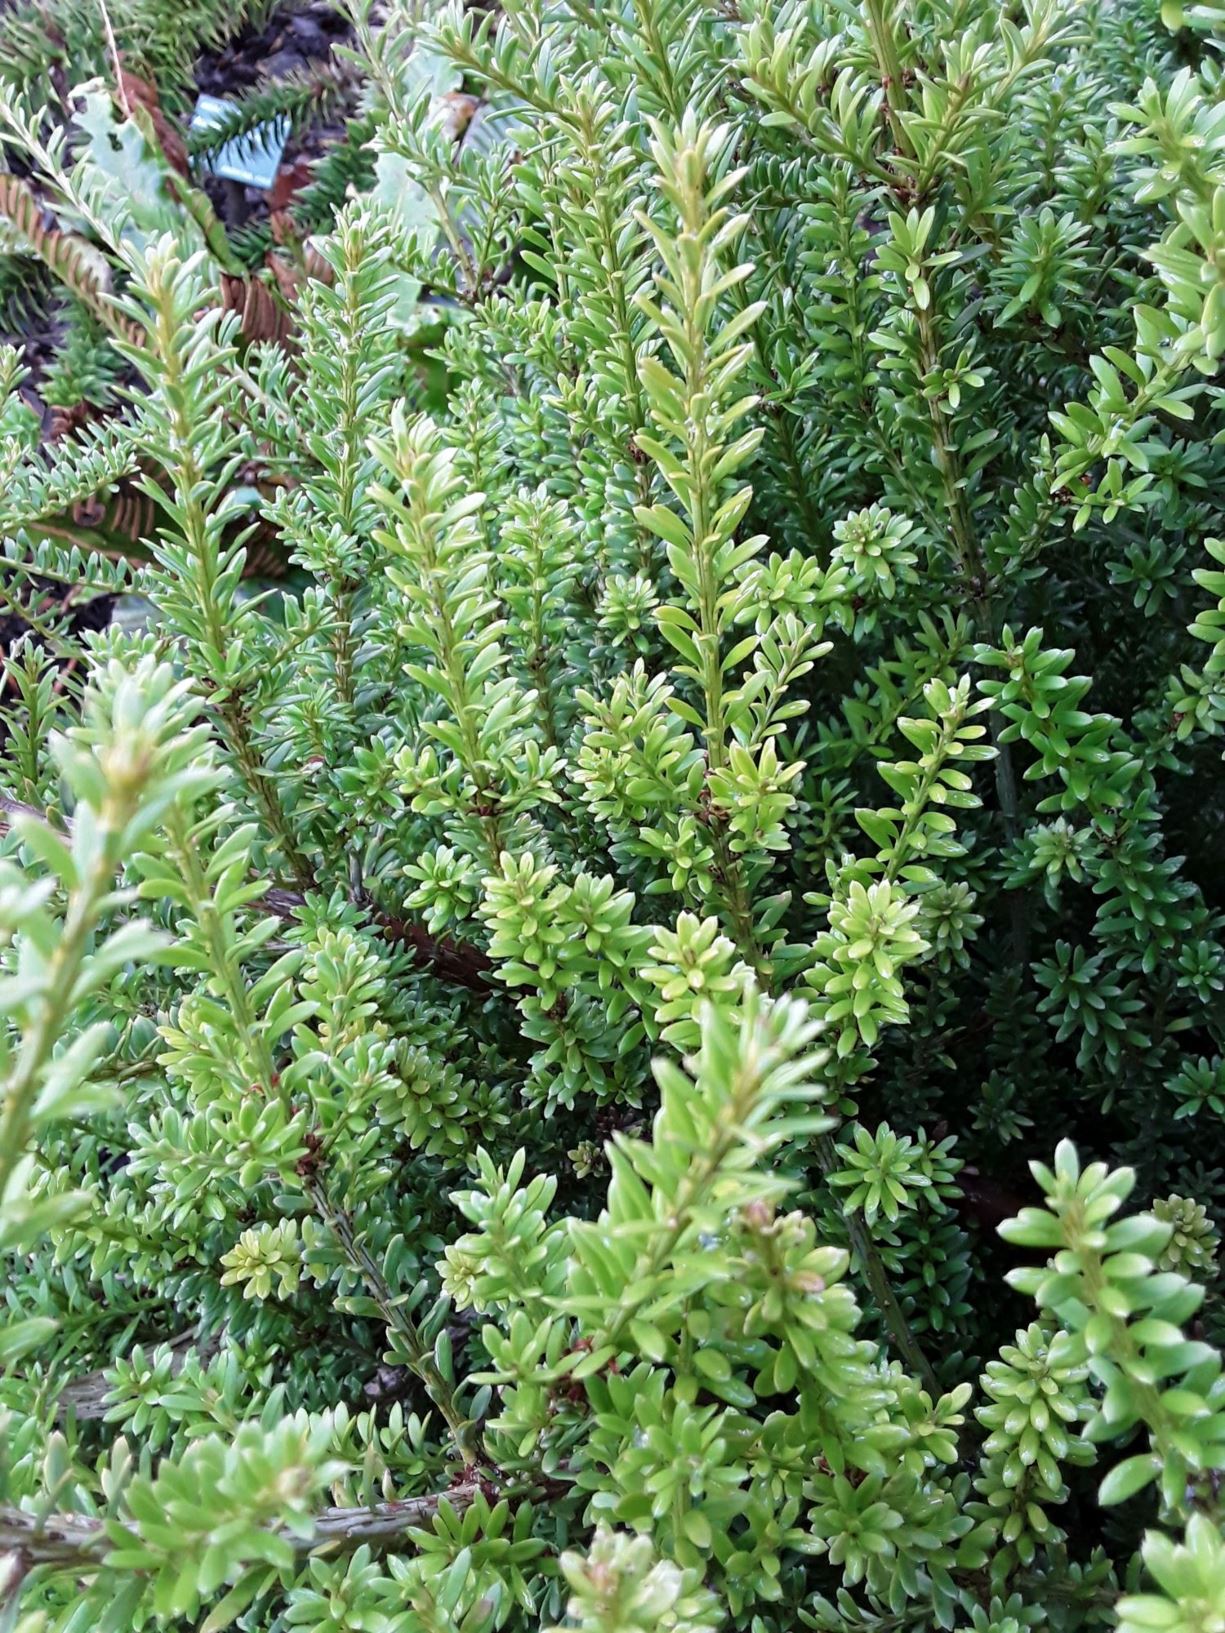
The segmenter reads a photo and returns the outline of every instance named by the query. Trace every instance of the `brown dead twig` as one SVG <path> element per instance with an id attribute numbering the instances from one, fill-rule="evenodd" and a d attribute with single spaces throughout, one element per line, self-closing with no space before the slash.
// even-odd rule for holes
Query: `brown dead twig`
<path id="1" fill-rule="evenodd" d="M 408 950 L 417 968 L 429 971 L 448 984 L 486 995 L 492 991 L 492 961 L 482 949 L 473 944 L 430 935 L 419 923 L 385 912 L 367 897 L 364 902 L 387 942 Z M 14 818 L 23 817 L 40 823 L 63 836 L 65 827 L 52 821 L 44 811 L 0 792 L 0 835 L 12 829 Z M 259 902 L 270 912 L 288 920 L 304 905 L 306 895 L 301 891 L 269 881 Z"/>
<path id="2" fill-rule="evenodd" d="M 101 1568 L 117 1540 L 104 1518 L 60 1511 L 43 1517 L 6 1506 L 0 1508 L 0 1605 L 10 1598 L 24 1577 L 36 1567 L 43 1566 L 84 1572 Z M 367 1506 L 327 1507 L 315 1515 L 309 1530 L 287 1533 L 296 1551 L 303 1556 L 324 1548 L 351 1549 L 367 1544 L 375 1548 L 385 1547 L 414 1528 L 427 1524 L 444 1502 L 460 1513 L 469 1506 L 483 1486 L 480 1474 L 466 1474 L 445 1492 Z"/>

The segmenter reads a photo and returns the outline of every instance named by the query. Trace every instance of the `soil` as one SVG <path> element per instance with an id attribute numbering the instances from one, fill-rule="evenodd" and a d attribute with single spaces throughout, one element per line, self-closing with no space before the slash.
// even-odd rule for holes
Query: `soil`
<path id="1" fill-rule="evenodd" d="M 290 3 L 279 8 L 261 30 L 245 29 L 218 52 L 204 54 L 197 67 L 197 87 L 200 92 L 220 96 L 239 95 L 264 79 L 283 77 L 327 56 L 335 44 L 349 38 L 350 25 L 329 0 L 307 0 L 307 4 Z"/>
<path id="2" fill-rule="evenodd" d="M 116 598 L 110 595 L 83 599 L 70 587 L 37 579 L 24 587 L 23 601 L 40 621 L 46 621 L 71 638 L 93 630 L 101 630 L 110 623 Z M 7 656 L 22 636 L 29 631 L 31 625 L 13 613 L 5 611 L 0 614 L 0 653 Z M 9 702 L 15 688 L 5 668 L 0 667 L 0 704 Z M 0 722 L 0 741 L 8 735 Z"/>

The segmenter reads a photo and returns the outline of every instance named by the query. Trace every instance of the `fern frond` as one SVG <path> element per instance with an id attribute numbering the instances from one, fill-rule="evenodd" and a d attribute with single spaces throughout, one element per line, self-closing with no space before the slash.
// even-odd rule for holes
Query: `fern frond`
<path id="1" fill-rule="evenodd" d="M 122 428 L 109 425 L 88 430 L 77 440 L 56 442 L 44 457 L 26 460 L 8 473 L 0 497 L 0 532 L 10 532 L 21 526 L 31 526 L 70 510 L 73 506 L 112 493 L 122 479 L 136 471 L 136 458 L 130 437 Z"/>
<path id="2" fill-rule="evenodd" d="M 69 299 L 58 315 L 64 326 L 57 352 L 43 379 L 42 394 L 44 401 L 52 408 L 69 410 L 83 403 L 98 408 L 109 408 L 115 403 L 117 384 L 123 373 L 123 360 L 111 343 L 110 336 L 93 314 L 79 302 Z"/>
<path id="3" fill-rule="evenodd" d="M 222 311 L 239 313 L 240 331 L 246 342 L 272 341 L 283 342 L 291 331 L 293 319 L 286 305 L 266 282 L 256 275 L 243 276 L 222 274 Z"/>
<path id="4" fill-rule="evenodd" d="M 274 8 L 271 0 L 180 0 L 172 5 L 163 0 L 126 0 L 109 8 L 117 47 L 127 68 L 159 87 L 164 104 L 176 113 L 184 112 L 190 98 L 196 63 L 202 52 L 220 48 L 245 26 L 261 28 Z M 0 81 L 12 87 L 41 109 L 59 105 L 67 90 L 97 73 L 109 54 L 105 28 L 98 0 L 12 0 L 0 22 Z"/>
<path id="5" fill-rule="evenodd" d="M 378 115 L 370 110 L 348 121 L 343 137 L 324 154 L 314 167 L 311 180 L 297 195 L 292 206 L 292 216 L 303 234 L 319 232 L 327 227 L 351 191 L 358 193 L 368 190 L 373 184 L 375 173 L 375 157 L 369 145 L 379 127 Z"/>
<path id="6" fill-rule="evenodd" d="M 53 285 L 45 265 L 33 256 L 16 251 L 0 254 L 0 333 L 17 341 L 23 339 L 46 317 Z"/>
<path id="7" fill-rule="evenodd" d="M 269 220 L 265 219 L 256 219 L 229 230 L 228 237 L 231 252 L 237 268 L 246 271 L 254 271 L 265 264 L 267 256 L 276 246 Z"/>
<path id="8" fill-rule="evenodd" d="M 6 573 L 15 572 L 36 579 L 76 587 L 91 594 L 126 594 L 134 591 L 137 569 L 125 559 L 111 559 L 97 551 L 48 537 L 32 538 L 25 533 L 0 540 L 0 560 Z"/>
<path id="9" fill-rule="evenodd" d="M 194 160 L 206 159 L 229 143 L 249 136 L 265 126 L 281 124 L 288 138 L 337 115 L 350 102 L 355 90 L 354 69 L 343 60 L 328 58 L 275 79 L 267 79 L 236 100 L 207 127 L 194 127 L 187 133 L 188 151 Z"/>
<path id="10" fill-rule="evenodd" d="M 141 343 L 140 331 L 116 310 L 110 298 L 112 274 L 104 255 L 85 239 L 56 226 L 26 180 L 10 174 L 0 174 L 0 214 L 20 235 L 21 239 L 67 290 L 115 334 L 133 343 Z"/>

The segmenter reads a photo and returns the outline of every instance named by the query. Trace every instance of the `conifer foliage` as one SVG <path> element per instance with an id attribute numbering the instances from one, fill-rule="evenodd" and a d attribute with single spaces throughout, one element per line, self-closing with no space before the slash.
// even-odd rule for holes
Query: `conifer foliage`
<path id="1" fill-rule="evenodd" d="M 5 93 L 59 208 L 107 247 L 90 337 L 124 413 L 41 449 L 23 418 L 21 358 L 2 357 L 4 570 L 139 593 L 151 616 L 65 642 L 34 627 L 5 664 L 0 907 L 0 1628 L 24 1633 L 169 1629 L 394 1633 L 1094 1629 L 1218 1633 L 1225 1627 L 1225 1384 L 1216 1250 L 1225 1196 L 1225 946 L 1217 839 L 1225 813 L 1225 557 L 1218 372 L 1225 352 L 1225 162 L 1220 7 L 1095 0 L 516 0 L 499 8 L 351 0 L 368 167 L 298 268 L 291 335 L 254 340 L 219 295 L 225 270 L 194 216 L 148 229 Z M 122 477 L 140 485 L 157 526 L 134 565 L 63 545 L 41 522 Z M 243 573 L 257 527 L 294 565 L 275 592 L 254 593 Z"/>

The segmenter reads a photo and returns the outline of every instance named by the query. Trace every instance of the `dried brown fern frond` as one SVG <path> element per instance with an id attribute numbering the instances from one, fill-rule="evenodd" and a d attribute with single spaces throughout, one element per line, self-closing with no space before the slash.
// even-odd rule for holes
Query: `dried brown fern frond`
<path id="1" fill-rule="evenodd" d="M 271 288 L 256 275 L 243 276 L 223 273 L 221 277 L 222 310 L 240 314 L 240 332 L 247 343 L 272 340 L 282 345 L 293 328 L 293 317 Z"/>
<path id="2" fill-rule="evenodd" d="M 164 521 L 156 501 L 132 479 L 121 482 L 115 492 L 80 500 L 61 515 L 45 517 L 25 531 L 34 540 L 45 540 L 138 568 L 155 558 L 148 542 Z M 243 578 L 283 579 L 288 569 L 287 555 L 274 530 L 259 521 L 246 544 Z"/>
<path id="3" fill-rule="evenodd" d="M 60 228 L 26 180 L 8 173 L 0 173 L 0 213 L 59 281 L 116 336 L 131 344 L 144 344 L 143 332 L 117 309 L 110 297 L 112 282 L 111 268 L 100 251 L 85 238 Z"/>

